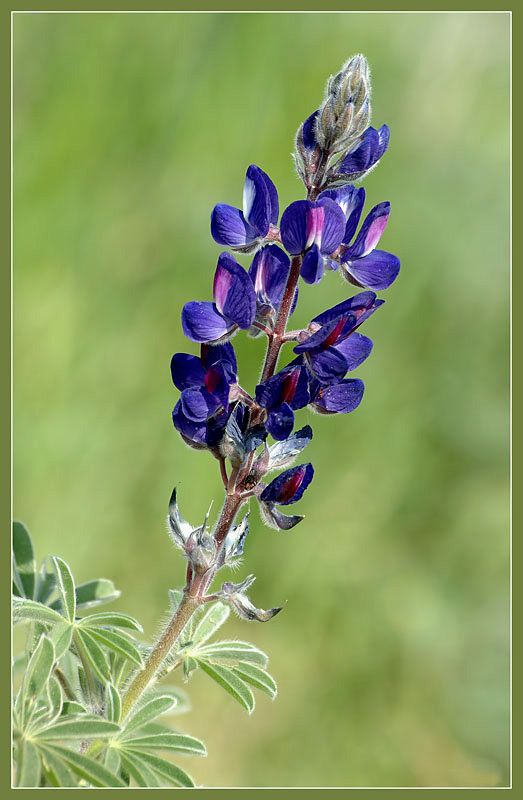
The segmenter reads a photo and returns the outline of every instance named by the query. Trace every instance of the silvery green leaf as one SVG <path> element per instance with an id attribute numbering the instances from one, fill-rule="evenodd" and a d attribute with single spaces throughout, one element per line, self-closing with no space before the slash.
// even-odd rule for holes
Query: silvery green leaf
<path id="1" fill-rule="evenodd" d="M 17 767 L 16 784 L 17 788 L 22 787 L 29 787 L 34 788 L 39 786 L 41 771 L 41 761 L 39 753 L 32 741 L 22 739 L 18 745 L 17 750 Z"/>
<path id="2" fill-rule="evenodd" d="M 36 698 L 42 691 L 47 682 L 53 666 L 55 658 L 54 647 L 52 642 L 47 636 L 42 635 L 29 661 L 23 683 L 25 694 Z"/>
<path id="3" fill-rule="evenodd" d="M 55 651 L 55 658 L 58 659 L 70 647 L 73 631 L 73 625 L 66 620 L 63 620 L 56 624 L 48 634 L 54 645 Z"/>
<path id="4" fill-rule="evenodd" d="M 62 718 L 55 722 L 50 726 L 40 731 L 34 736 L 34 740 L 40 742 L 45 741 L 89 739 L 96 738 L 113 738 L 120 730 L 119 725 L 114 722 L 98 717 L 96 718 L 84 716 L 76 719 Z"/>
<path id="5" fill-rule="evenodd" d="M 56 578 L 54 572 L 48 572 L 46 562 L 44 559 L 39 569 L 36 584 L 35 595 L 35 599 L 41 603 L 45 604 L 56 588 Z"/>
<path id="6" fill-rule="evenodd" d="M 42 743 L 41 747 L 47 753 L 60 757 L 67 765 L 72 770 L 93 785 L 99 787 L 125 787 L 125 783 L 117 776 L 113 774 L 104 766 L 87 755 L 76 752 L 55 744 L 45 743 L 45 748 Z"/>
<path id="7" fill-rule="evenodd" d="M 75 701 L 64 701 L 62 708 L 62 716 L 75 716 L 86 713 L 85 707 L 81 704 Z"/>
<path id="8" fill-rule="evenodd" d="M 89 615 L 83 618 L 79 621 L 78 626 L 83 628 L 92 627 L 118 627 L 129 628 L 142 633 L 143 629 L 139 622 L 132 617 L 118 612 L 97 612 L 99 613 Z"/>
<path id="9" fill-rule="evenodd" d="M 106 704 L 106 715 L 109 720 L 113 722 L 118 722 L 120 718 L 121 708 L 121 699 L 118 691 L 112 683 L 108 683 L 106 686 L 106 692 L 105 696 Z"/>
<path id="10" fill-rule="evenodd" d="M 76 600 L 78 609 L 82 610 L 110 602 L 116 599 L 121 595 L 120 591 L 116 589 L 112 581 L 104 578 L 100 578 L 80 584 L 76 587 Z"/>
<path id="11" fill-rule="evenodd" d="M 270 527 L 281 530 L 289 530 L 292 528 L 304 519 L 304 515 L 296 515 L 288 516 L 284 514 L 278 509 L 274 503 L 260 501 L 259 504 L 260 511 L 262 518 L 266 524 Z"/>
<path id="12" fill-rule="evenodd" d="M 104 645 L 109 649 L 114 651 L 136 663 L 138 666 L 143 667 L 143 663 L 141 655 L 139 651 L 131 641 L 121 634 L 101 628 L 95 628 L 90 629 L 90 635 L 100 643 Z"/>
<path id="13" fill-rule="evenodd" d="M 49 707 L 52 713 L 52 718 L 53 720 L 59 717 L 62 711 L 63 701 L 61 688 L 58 679 L 52 674 L 47 684 L 47 695 Z"/>
<path id="14" fill-rule="evenodd" d="M 228 667 L 216 663 L 210 664 L 205 658 L 199 659 L 199 664 L 203 671 L 224 689 L 251 714 L 255 706 L 254 696 L 248 686 Z"/>
<path id="15" fill-rule="evenodd" d="M 119 774 L 121 765 L 120 756 L 117 749 L 113 747 L 109 746 L 106 751 L 104 761 L 105 766 L 111 773 L 115 774 Z"/>
<path id="16" fill-rule="evenodd" d="M 276 698 L 277 692 L 277 685 L 273 678 L 268 672 L 253 664 L 242 663 L 238 666 L 233 668 L 233 671 L 243 680 L 262 691 L 272 699 Z"/>
<path id="17" fill-rule="evenodd" d="M 69 787 L 76 787 L 78 782 L 77 778 L 73 774 L 61 758 L 55 754 L 45 750 L 45 756 L 46 776 L 49 782 L 54 786 L 58 788 Z"/>
<path id="18" fill-rule="evenodd" d="M 36 563 L 33 545 L 29 532 L 23 523 L 19 521 L 13 521 L 13 548 L 14 566 L 13 571 L 17 576 L 18 584 L 23 590 L 23 594 L 28 598 L 34 598 L 34 594 L 36 577 Z"/>
<path id="19" fill-rule="evenodd" d="M 190 788 L 194 787 L 194 782 L 190 776 L 181 768 L 169 761 L 158 756 L 145 752 L 133 750 L 126 748 L 126 754 L 128 757 L 132 754 L 139 757 L 140 763 L 144 763 L 152 769 L 159 776 L 170 783 L 179 786 Z"/>
<path id="20" fill-rule="evenodd" d="M 276 442 L 269 449 L 269 455 L 268 470 L 272 470 L 276 468 L 288 467 L 310 442 L 313 436 L 312 429 L 308 424 L 301 429 L 290 436 L 285 440 Z"/>
<path id="21" fill-rule="evenodd" d="M 13 601 L 13 622 L 16 623 L 23 620 L 29 620 L 37 622 L 54 624 L 65 621 L 62 615 L 46 606 L 41 603 L 32 600 L 19 598 L 15 597 Z"/>
<path id="22" fill-rule="evenodd" d="M 170 714 L 175 714 L 177 715 L 186 713 L 191 710 L 188 694 L 180 687 L 162 686 L 161 689 L 161 694 L 171 696 L 176 701 L 176 705 L 170 710 Z"/>
<path id="23" fill-rule="evenodd" d="M 88 631 L 82 628 L 78 627 L 75 636 L 75 643 L 79 647 L 81 647 L 84 654 L 87 658 L 93 670 L 99 679 L 104 683 L 111 680 L 109 665 L 105 654 L 93 637 Z"/>
<path id="24" fill-rule="evenodd" d="M 170 732 L 141 736 L 134 738 L 125 739 L 125 748 L 141 749 L 151 749 L 168 750 L 185 753 L 191 755 L 206 755 L 207 753 L 204 743 L 200 740 L 189 735 Z"/>
<path id="25" fill-rule="evenodd" d="M 190 676 L 198 667 L 198 662 L 193 656 L 189 656 L 184 659 L 183 664 L 183 672 L 185 681 L 189 680 Z"/>
<path id="26" fill-rule="evenodd" d="M 74 580 L 70 569 L 66 562 L 62 559 L 58 557 L 50 557 L 56 572 L 58 587 L 62 601 L 64 613 L 67 618 L 70 622 L 74 622 L 76 610 L 76 600 Z"/>
<path id="27" fill-rule="evenodd" d="M 227 663 L 232 662 L 235 666 L 241 662 L 253 663 L 265 667 L 268 663 L 268 656 L 252 644 L 240 641 L 219 641 L 198 649 L 197 655 L 198 659 L 203 658 L 214 663 Z"/>
<path id="28" fill-rule="evenodd" d="M 193 633 L 192 639 L 195 646 L 206 641 L 224 624 L 230 613 L 229 608 L 222 603 L 218 602 L 213 604 L 207 611 L 196 627 Z"/>
<path id="29" fill-rule="evenodd" d="M 128 755 L 124 749 L 119 749 L 119 753 L 123 767 L 134 780 L 138 787 L 147 788 L 160 788 L 162 785 L 155 772 L 146 764 L 132 753 Z"/>
<path id="30" fill-rule="evenodd" d="M 177 700 L 173 697 L 168 695 L 161 695 L 147 702 L 138 709 L 134 708 L 125 723 L 125 729 L 122 738 L 126 738 L 128 733 L 139 728 L 157 717 L 168 712 L 175 704 Z"/>

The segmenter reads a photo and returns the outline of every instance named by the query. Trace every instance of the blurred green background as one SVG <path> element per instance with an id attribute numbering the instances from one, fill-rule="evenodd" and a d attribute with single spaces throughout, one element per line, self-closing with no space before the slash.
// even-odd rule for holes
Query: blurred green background
<path id="1" fill-rule="evenodd" d="M 29 524 L 40 556 L 58 553 L 70 563 L 78 580 L 109 576 L 123 592 L 117 607 L 137 616 L 152 637 L 167 606 L 167 589 L 184 583 L 184 566 L 165 535 L 164 515 L 172 486 L 178 483 L 183 516 L 199 522 L 213 497 L 218 509 L 222 492 L 216 461 L 184 447 L 169 419 L 178 394 L 170 382 L 169 361 L 175 351 L 197 352 L 182 336 L 179 310 L 189 299 L 208 299 L 219 248 L 209 236 L 209 213 L 217 201 L 240 205 L 245 168 L 254 161 L 277 183 L 282 208 L 304 194 L 289 158 L 297 125 L 319 105 L 327 77 L 355 52 L 365 52 L 373 72 L 373 124 L 391 127 L 391 145 L 379 168 L 365 180 L 368 207 L 389 199 L 393 209 L 381 246 L 401 256 L 403 272 L 364 331 L 376 342 L 372 356 L 356 373 L 367 385 L 363 405 L 349 416 L 310 418 L 300 411 L 299 425 L 312 420 L 315 435 L 307 454 L 317 470 L 314 483 L 297 508 L 307 519 L 289 534 L 264 529 L 256 511 L 240 576 L 257 573 L 252 599 L 265 608 L 288 600 L 283 613 L 265 627 L 230 618 L 227 635 L 251 640 L 269 653 L 281 694 L 273 704 L 262 695 L 252 718 L 200 673 L 188 685 L 194 710 L 179 722 L 208 743 L 209 759 L 186 761 L 198 783 L 210 786 L 505 786 L 509 776 L 509 508 L 508 504 L 509 290 L 509 15 L 508 14 L 334 14 L 14 15 L 14 136 L 15 516 Z M 303 287 L 296 325 L 355 292 L 331 272 L 318 287 Z M 235 340 L 243 385 L 255 387 L 264 345 L 240 335 Z"/>

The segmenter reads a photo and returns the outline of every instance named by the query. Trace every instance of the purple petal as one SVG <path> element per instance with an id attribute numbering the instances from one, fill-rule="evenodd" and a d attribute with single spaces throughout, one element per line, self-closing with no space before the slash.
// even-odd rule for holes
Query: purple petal
<path id="1" fill-rule="evenodd" d="M 274 439 L 281 441 L 286 439 L 292 431 L 294 424 L 294 414 L 288 403 L 285 403 L 270 410 L 265 424 L 267 429 Z"/>
<path id="2" fill-rule="evenodd" d="M 261 502 L 273 502 L 283 505 L 291 504 L 299 500 L 310 483 L 314 474 L 313 464 L 309 463 L 298 466 L 285 471 L 278 476 L 265 488 L 260 497 Z"/>
<path id="3" fill-rule="evenodd" d="M 318 110 L 317 110 L 307 118 L 303 124 L 302 134 L 303 138 L 303 143 L 306 149 L 312 150 L 316 147 L 317 143 L 315 131 L 315 125 L 318 114 Z"/>
<path id="4" fill-rule="evenodd" d="M 355 369 L 369 357 L 373 347 L 373 343 L 371 339 L 361 334 L 355 332 L 335 345 L 335 349 L 345 357 L 347 364 L 347 371 L 351 371 Z"/>
<path id="5" fill-rule="evenodd" d="M 205 422 L 196 423 L 189 420 L 183 414 L 181 401 L 178 401 L 172 413 L 173 425 L 184 438 L 202 447 L 206 447 L 206 426 Z"/>
<path id="6" fill-rule="evenodd" d="M 278 309 L 282 299 L 290 268 L 290 262 L 283 250 L 276 245 L 272 244 L 264 247 L 256 254 L 249 269 L 249 275 L 253 284 L 259 302 L 270 304 L 274 309 Z"/>
<path id="7" fill-rule="evenodd" d="M 261 170 L 253 164 L 247 170 L 243 191 L 243 213 L 245 218 L 252 227 L 263 237 L 267 234 L 269 227 L 269 218 L 270 204 L 267 186 L 261 175 Z"/>
<path id="8" fill-rule="evenodd" d="M 329 198 L 335 201 L 340 207 L 344 214 L 346 222 L 345 230 L 342 241 L 348 244 L 351 240 L 355 232 L 361 216 L 365 198 L 365 191 L 363 187 L 356 189 L 351 183 L 346 186 L 332 190 L 327 190 L 321 193 L 318 199 L 319 202 L 324 198 Z"/>
<path id="9" fill-rule="evenodd" d="M 220 401 L 214 397 L 204 388 L 200 389 L 192 388 L 183 391 L 180 399 L 181 409 L 184 415 L 189 421 L 198 423 L 205 421 L 217 411 L 220 405 Z"/>
<path id="10" fill-rule="evenodd" d="M 354 410 L 360 403 L 362 399 L 364 391 L 364 386 L 363 381 L 356 379 L 347 379 L 336 384 L 322 387 L 314 400 L 313 405 L 321 411 L 325 411 L 333 413 L 348 413 Z"/>
<path id="11" fill-rule="evenodd" d="M 338 203 L 327 197 L 317 202 L 323 207 L 325 213 L 321 235 L 321 240 L 320 249 L 322 254 L 329 254 L 335 251 L 341 243 L 344 235 L 346 223 L 344 214 Z"/>
<path id="12" fill-rule="evenodd" d="M 375 128 L 369 126 L 363 134 L 361 138 L 361 144 L 344 159 L 338 171 L 342 174 L 353 174 L 365 172 L 378 160 L 378 153 L 380 145 L 379 135 Z"/>
<path id="13" fill-rule="evenodd" d="M 381 128 L 378 130 L 379 142 L 377 156 L 378 161 L 383 155 L 386 151 L 388 147 L 390 138 L 390 128 L 385 124 L 380 127 Z"/>
<path id="14" fill-rule="evenodd" d="M 203 385 L 205 376 L 205 371 L 199 358 L 195 356 L 183 353 L 175 353 L 171 360 L 171 372 L 173 383 L 180 391 L 192 387 L 199 387 Z"/>
<path id="15" fill-rule="evenodd" d="M 279 203 L 278 194 L 275 185 L 266 173 L 262 169 L 257 168 L 263 180 L 264 180 L 268 195 L 269 200 L 268 211 L 269 222 L 274 225 L 277 225 L 279 214 Z"/>
<path id="16" fill-rule="evenodd" d="M 214 304 L 210 302 L 191 301 L 184 306 L 182 312 L 182 325 L 184 333 L 191 340 L 197 342 L 209 342 L 214 341 L 232 330 L 234 325 L 226 321 L 222 315 L 218 313 Z"/>
<path id="17" fill-rule="evenodd" d="M 384 302 L 376 299 L 376 294 L 371 291 L 364 291 L 323 312 L 312 320 L 312 322 L 324 325 L 328 322 L 341 317 L 352 311 L 359 319 L 364 311 L 376 307 Z"/>
<path id="18" fill-rule="evenodd" d="M 237 364 L 236 357 L 233 345 L 229 342 L 216 345 L 207 345 L 203 344 L 201 348 L 201 360 L 205 370 L 217 362 L 222 361 L 230 367 L 230 377 L 237 376 Z"/>
<path id="19" fill-rule="evenodd" d="M 307 241 L 307 213 L 312 206 L 311 201 L 303 200 L 292 202 L 283 213 L 280 224 L 280 233 L 284 247 L 292 255 L 299 254 L 305 250 Z"/>
<path id="20" fill-rule="evenodd" d="M 239 247 L 250 244 L 258 238 L 258 232 L 246 220 L 243 214 L 239 209 L 226 204 L 217 204 L 214 208 L 211 214 L 211 233 L 215 241 L 222 246 Z"/>
<path id="21" fill-rule="evenodd" d="M 362 257 L 368 255 L 376 246 L 386 226 L 390 212 L 390 202 L 382 202 L 374 207 L 367 216 L 362 226 L 354 243 L 346 252 L 343 258 L 344 261 Z"/>
<path id="22" fill-rule="evenodd" d="M 222 405 L 224 409 L 228 409 L 229 399 L 229 390 L 230 386 L 229 377 L 229 373 L 224 364 L 213 364 L 208 370 L 205 376 L 205 386 L 208 392 Z"/>
<path id="23" fill-rule="evenodd" d="M 367 256 L 351 261 L 350 260 L 343 264 L 343 269 L 347 271 L 361 285 L 376 290 L 382 290 L 388 288 L 395 280 L 400 270 L 400 260 L 394 255 L 382 250 L 375 250 Z"/>
<path id="24" fill-rule="evenodd" d="M 304 281 L 309 284 L 319 283 L 324 273 L 324 259 L 318 247 L 315 243 L 306 253 L 303 259 L 300 269 L 300 274 Z"/>
<path id="25" fill-rule="evenodd" d="M 337 383 L 344 377 L 347 371 L 347 362 L 343 354 L 333 347 L 329 347 L 324 350 L 314 350 L 306 354 L 307 361 L 314 376 L 323 384 Z"/>
<path id="26" fill-rule="evenodd" d="M 228 253 L 222 253 L 219 258 L 214 280 L 213 295 L 217 309 L 227 320 L 231 320 L 243 329 L 249 328 L 254 319 L 256 310 L 256 297 L 251 279 L 242 266 Z"/>
<path id="27" fill-rule="evenodd" d="M 345 327 L 348 322 L 348 330 L 350 330 L 357 320 L 356 315 L 352 312 L 348 311 L 343 315 L 338 316 L 327 322 L 307 339 L 294 347 L 294 352 L 299 353 L 320 349 L 325 349 L 330 346 L 336 344 Z"/>

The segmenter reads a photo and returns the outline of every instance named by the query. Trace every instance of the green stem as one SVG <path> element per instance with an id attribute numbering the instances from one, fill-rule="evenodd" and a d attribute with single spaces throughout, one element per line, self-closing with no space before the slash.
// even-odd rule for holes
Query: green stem
<path id="1" fill-rule="evenodd" d="M 127 691 L 123 699 L 121 715 L 121 719 L 125 718 L 143 692 L 151 682 L 166 656 L 177 640 L 193 613 L 200 604 L 200 600 L 184 592 L 179 606 L 165 631 L 147 660 L 143 670 L 137 674 Z"/>

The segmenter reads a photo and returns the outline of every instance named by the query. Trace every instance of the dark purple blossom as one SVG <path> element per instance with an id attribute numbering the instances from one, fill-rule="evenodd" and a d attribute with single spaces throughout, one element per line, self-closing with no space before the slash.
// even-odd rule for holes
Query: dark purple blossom
<path id="1" fill-rule="evenodd" d="M 348 371 L 355 369 L 369 356 L 373 346 L 371 339 L 354 331 L 385 301 L 377 299 L 374 292 L 363 292 L 314 317 L 308 328 L 309 336 L 295 346 L 294 352 L 303 356 L 313 376 L 323 385 L 338 384 Z"/>
<path id="2" fill-rule="evenodd" d="M 383 202 L 375 206 L 366 217 L 352 246 L 350 243 L 354 236 L 361 216 L 365 198 L 364 188 L 356 189 L 352 184 L 336 190 L 328 190 L 322 193 L 319 199 L 327 198 L 336 202 L 344 213 L 346 223 L 340 257 L 342 273 L 347 280 L 355 285 L 376 290 L 387 289 L 396 278 L 400 269 L 400 261 L 396 256 L 385 251 L 375 249 L 387 224 L 390 212 L 390 202 Z"/>
<path id="3" fill-rule="evenodd" d="M 387 125 L 383 125 L 377 130 L 371 126 L 365 130 L 361 137 L 361 143 L 354 148 L 343 160 L 337 170 L 339 174 L 344 176 L 348 180 L 355 180 L 363 176 L 375 167 L 387 149 L 390 137 L 390 131 Z"/>
<path id="4" fill-rule="evenodd" d="M 173 411 L 173 424 L 186 441 L 201 447 L 214 446 L 219 440 L 227 422 L 228 415 L 230 386 L 237 382 L 237 364 L 233 346 L 229 343 L 213 346 L 202 345 L 200 358 L 183 353 L 178 353 L 173 356 L 171 362 L 171 373 L 174 385 L 181 390 L 181 396 Z"/>
<path id="5" fill-rule="evenodd" d="M 300 499 L 312 480 L 314 473 L 314 469 L 311 463 L 294 467 L 285 471 L 275 478 L 263 491 L 260 496 L 260 502 L 273 503 L 280 505 L 287 505 L 296 502 Z"/>
<path id="6" fill-rule="evenodd" d="M 346 224 L 344 215 L 339 205 L 329 197 L 324 197 L 316 201 L 303 200 L 293 202 L 284 212 L 281 219 L 280 232 L 283 244 L 287 251 L 293 255 L 305 253 L 300 271 L 302 278 L 309 284 L 320 282 L 325 269 L 324 257 L 334 252 L 342 242 Z"/>
<path id="7" fill-rule="evenodd" d="M 262 321 L 267 317 L 272 319 L 279 309 L 282 300 L 290 269 L 290 260 L 283 250 L 273 243 L 265 246 L 256 253 L 248 272 L 254 286 L 257 300 L 257 317 Z M 296 289 L 290 314 L 294 311 L 298 297 L 298 289 Z"/>
<path id="8" fill-rule="evenodd" d="M 211 234 L 217 243 L 244 252 L 248 252 L 257 247 L 268 234 L 271 225 L 276 225 L 279 213 L 279 207 L 277 190 L 268 175 L 255 165 L 251 165 L 247 170 L 243 193 L 243 211 L 235 207 L 221 203 L 215 206 L 211 215 Z"/>
<path id="9" fill-rule="evenodd" d="M 291 364 L 286 367 L 263 383 L 256 386 L 256 399 L 259 405 L 268 410 L 266 428 L 273 438 L 280 441 L 286 439 L 292 431 L 294 424 L 294 411 L 304 407 L 309 403 L 310 397 L 308 387 L 308 378 L 307 371 L 303 366 Z"/>
<path id="10" fill-rule="evenodd" d="M 311 407 L 320 413 L 326 414 L 341 413 L 349 413 L 358 407 L 363 397 L 364 391 L 364 383 L 359 379 L 345 379 L 337 383 L 329 385 L 321 385 L 319 381 L 315 380 L 311 383 Z"/>
<path id="11" fill-rule="evenodd" d="M 194 301 L 185 304 L 182 313 L 182 326 L 186 336 L 194 342 L 215 342 L 228 336 L 238 328 L 245 329 L 250 327 L 255 317 L 256 309 L 256 295 L 250 277 L 240 264 L 229 254 L 224 252 L 220 255 L 214 279 L 213 290 L 214 302 Z"/>

